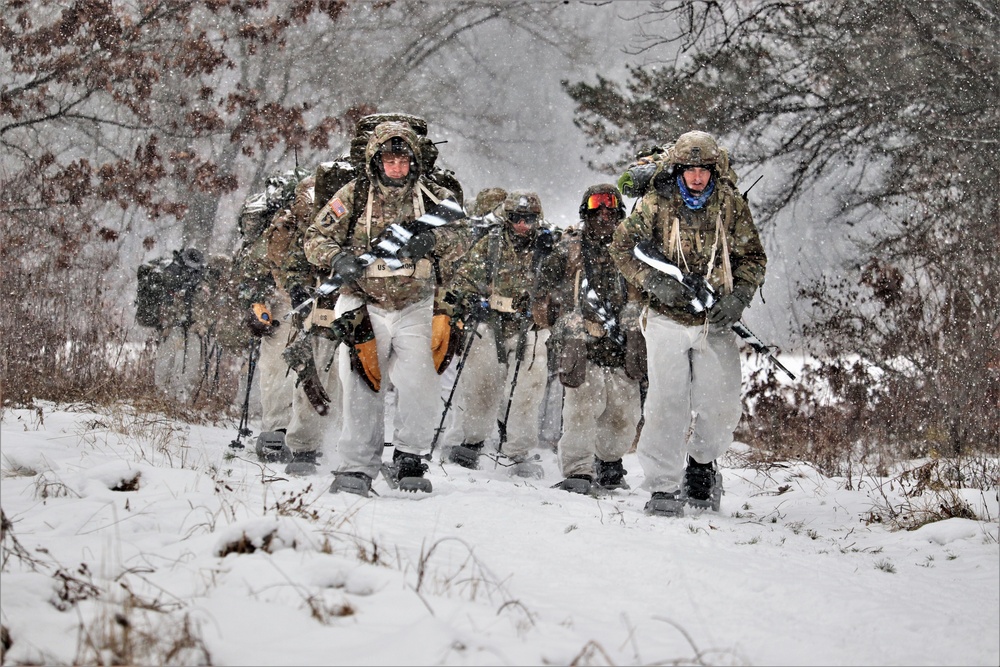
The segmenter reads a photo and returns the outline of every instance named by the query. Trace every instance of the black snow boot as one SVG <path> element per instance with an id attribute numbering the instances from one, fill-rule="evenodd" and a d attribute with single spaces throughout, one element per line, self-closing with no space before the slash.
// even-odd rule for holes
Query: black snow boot
<path id="1" fill-rule="evenodd" d="M 449 453 L 448 458 L 450 462 L 472 470 L 479 469 L 479 458 L 482 452 L 484 445 L 484 441 L 474 443 L 466 443 L 453 447 Z"/>
<path id="2" fill-rule="evenodd" d="M 621 459 L 613 461 L 604 461 L 595 457 L 596 483 L 599 486 L 609 490 L 618 489 L 628 489 L 630 488 L 624 477 L 627 473 L 624 467 Z"/>
<path id="3" fill-rule="evenodd" d="M 430 492 L 432 488 L 431 482 L 423 477 L 428 468 L 427 464 L 417 455 L 396 450 L 393 455 L 393 462 L 396 469 L 396 478 L 400 490 Z"/>
<path id="4" fill-rule="evenodd" d="M 699 463 L 689 456 L 685 472 L 684 487 L 687 504 L 694 508 L 719 510 L 721 504 L 722 488 L 722 477 L 716 466 L 714 461 L 705 464 Z"/>
<path id="5" fill-rule="evenodd" d="M 573 493 L 581 494 L 585 495 L 591 493 L 592 483 L 592 479 L 590 475 L 580 474 L 572 474 L 552 487 L 558 489 Z"/>
<path id="6" fill-rule="evenodd" d="M 317 467 L 317 453 L 314 449 L 313 451 L 304 451 L 292 453 L 291 461 L 288 462 L 285 468 L 285 473 L 290 475 L 299 476 L 306 476 L 315 474 Z"/>

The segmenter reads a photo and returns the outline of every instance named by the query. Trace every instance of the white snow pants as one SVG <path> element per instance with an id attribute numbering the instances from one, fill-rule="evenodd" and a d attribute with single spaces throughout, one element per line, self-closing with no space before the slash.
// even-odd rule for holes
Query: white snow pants
<path id="1" fill-rule="evenodd" d="M 547 374 L 547 341 L 550 333 L 547 329 L 527 332 L 525 352 L 519 368 L 516 361 L 518 335 L 509 337 L 504 343 L 507 363 L 502 365 L 498 360 L 496 344 L 492 326 L 481 324 L 460 377 L 454 399 L 454 426 L 466 444 L 485 441 L 495 434 L 498 420 L 503 420 L 515 371 L 517 375 L 507 428 L 507 439 L 502 452 L 513 459 L 523 459 L 539 445 L 539 422 L 545 393 Z"/>
<path id="2" fill-rule="evenodd" d="M 429 452 L 434 429 L 442 409 L 439 391 L 440 379 L 435 370 L 431 350 L 432 297 L 398 310 L 386 310 L 369 303 L 368 310 L 376 341 L 382 388 L 380 392 L 373 392 L 351 368 L 348 348 L 339 349 L 339 373 L 343 394 L 343 428 L 338 442 L 339 472 L 361 472 L 373 478 L 378 475 L 385 439 L 385 402 L 388 386 L 392 384 L 397 395 L 395 425 L 392 442 L 398 451 L 421 455 Z M 335 310 L 337 316 L 361 306 L 363 301 L 355 295 L 340 295 Z"/>
<path id="3" fill-rule="evenodd" d="M 338 372 L 339 364 L 340 344 L 318 335 L 311 336 L 314 360 L 320 381 L 330 400 L 327 414 L 323 416 L 316 412 L 301 385 L 293 389 L 292 416 L 286 434 L 286 444 L 292 452 L 317 451 L 335 448 L 340 434 L 343 410 L 341 384 Z M 294 371 L 290 375 L 295 378 Z"/>
<path id="4" fill-rule="evenodd" d="M 288 367 L 282 356 L 289 337 L 291 325 L 282 319 L 291 308 L 289 297 L 280 290 L 276 292 L 271 312 L 273 320 L 281 323 L 271 336 L 261 336 L 257 372 L 259 380 L 261 407 L 262 431 L 273 431 L 287 428 L 292 418 L 292 406 L 295 375 L 288 372 Z"/>
<path id="5" fill-rule="evenodd" d="M 558 444 L 558 452 L 563 475 L 585 474 L 592 475 L 595 455 L 604 461 L 614 461 L 622 458 L 631 446 L 641 413 L 639 384 L 626 375 L 623 368 L 607 368 L 588 362 L 585 382 L 578 388 L 565 387 L 563 407 L 563 432 Z"/>
<path id="6" fill-rule="evenodd" d="M 665 316 L 648 310 L 643 329 L 647 348 L 649 386 L 644 409 L 645 423 L 636 449 L 645 475 L 643 487 L 650 491 L 676 492 L 681 488 L 688 453 L 699 463 L 707 463 L 721 456 L 732 443 L 732 436 L 742 414 L 740 357 L 735 333 L 697 326 L 684 326 Z"/>

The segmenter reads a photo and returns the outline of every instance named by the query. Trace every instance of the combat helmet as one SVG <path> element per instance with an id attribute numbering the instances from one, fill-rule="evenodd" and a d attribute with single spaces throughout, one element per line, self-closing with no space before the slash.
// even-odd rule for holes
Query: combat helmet
<path id="1" fill-rule="evenodd" d="M 370 135 L 366 151 L 369 174 L 387 184 L 400 185 L 404 183 L 395 183 L 385 175 L 381 159 L 383 154 L 401 154 L 409 156 L 410 167 L 409 172 L 404 182 L 414 182 L 419 175 L 420 157 L 417 136 L 411 127 L 403 123 L 395 121 L 387 121 L 376 126 Z"/>
<path id="2" fill-rule="evenodd" d="M 714 166 L 719 164 L 722 159 L 722 151 L 714 138 L 708 133 L 701 131 L 691 131 L 681 135 L 670 149 L 670 160 L 673 164 L 681 166 Z"/>
<path id="3" fill-rule="evenodd" d="M 508 193 L 503 202 L 503 209 L 507 215 L 508 219 L 512 219 L 514 215 L 521 214 L 526 214 L 538 218 L 544 217 L 539 197 L 536 193 L 524 190 L 513 190 Z"/>
<path id="4" fill-rule="evenodd" d="M 616 210 L 620 218 L 625 215 L 625 207 L 621 193 L 615 185 L 608 183 L 604 183 L 588 187 L 583 195 L 579 209 L 579 214 L 582 220 L 587 214 L 595 212 L 602 206 Z"/>

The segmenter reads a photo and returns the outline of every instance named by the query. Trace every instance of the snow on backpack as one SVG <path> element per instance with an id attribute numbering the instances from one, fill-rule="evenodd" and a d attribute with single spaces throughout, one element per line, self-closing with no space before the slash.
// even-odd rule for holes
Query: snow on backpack
<path id="1" fill-rule="evenodd" d="M 171 256 L 154 259 L 137 267 L 136 321 L 141 326 L 160 330 L 174 326 L 189 327 L 192 323 L 192 305 L 195 293 L 201 282 L 205 271 L 204 257 L 200 251 L 194 248 L 173 251 Z"/>

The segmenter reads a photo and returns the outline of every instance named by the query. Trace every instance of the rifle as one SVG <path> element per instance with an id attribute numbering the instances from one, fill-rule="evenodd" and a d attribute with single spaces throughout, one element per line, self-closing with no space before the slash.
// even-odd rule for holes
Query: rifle
<path id="1" fill-rule="evenodd" d="M 404 267 L 404 262 L 398 256 L 399 250 L 415 235 L 467 217 L 466 213 L 462 206 L 451 200 L 442 200 L 441 202 L 414 220 L 408 222 L 391 224 L 376 237 L 370 250 L 357 257 L 358 261 L 365 267 L 369 266 L 380 260 L 384 261 L 388 268 L 394 270 Z M 304 301 L 286 315 L 285 319 L 301 313 L 315 302 L 316 298 L 336 293 L 344 285 L 345 279 L 334 273 L 315 289 L 315 296 Z"/>
<path id="2" fill-rule="evenodd" d="M 584 296 L 584 301 L 592 311 L 598 318 L 608 337 L 619 346 L 625 346 L 625 339 L 616 317 L 613 315 L 610 305 L 607 301 L 602 301 L 597 293 L 589 284 L 588 278 L 584 277 L 581 281 L 581 291 Z"/>
<path id="3" fill-rule="evenodd" d="M 688 291 L 691 299 L 686 308 L 693 314 L 704 312 L 711 308 L 717 300 L 714 290 L 704 277 L 690 273 L 686 274 L 664 257 L 661 251 L 654 246 L 651 241 L 641 241 L 633 248 L 633 255 L 642 262 L 680 282 Z M 740 321 L 736 321 L 731 328 L 757 352 L 766 355 L 771 362 L 791 379 L 796 380 L 795 376 L 774 357 L 770 346 L 765 344 Z"/>

